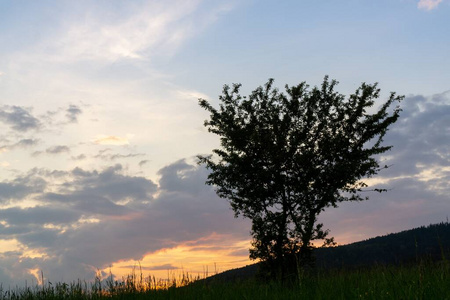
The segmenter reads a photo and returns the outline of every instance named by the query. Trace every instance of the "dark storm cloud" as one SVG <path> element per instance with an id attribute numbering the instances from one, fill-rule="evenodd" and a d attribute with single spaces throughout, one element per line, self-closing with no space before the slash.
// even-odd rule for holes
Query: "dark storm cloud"
<path id="1" fill-rule="evenodd" d="M 26 108 L 18 106 L 4 106 L 0 108 L 0 121 L 11 126 L 12 129 L 21 132 L 25 132 L 32 129 L 39 129 L 41 125 L 40 121 L 29 112 Z"/>
<path id="2" fill-rule="evenodd" d="M 66 110 L 66 116 L 70 123 L 75 123 L 79 120 L 77 120 L 78 116 L 79 115 L 83 112 L 82 111 L 78 106 L 74 105 L 70 105 Z"/>

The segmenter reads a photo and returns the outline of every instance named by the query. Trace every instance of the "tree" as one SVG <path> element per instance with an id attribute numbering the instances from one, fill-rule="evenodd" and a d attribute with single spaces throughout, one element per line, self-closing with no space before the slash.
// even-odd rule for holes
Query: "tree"
<path id="1" fill-rule="evenodd" d="M 209 131 L 220 136 L 221 148 L 212 150 L 215 155 L 199 156 L 199 163 L 204 163 L 210 171 L 206 184 L 215 185 L 218 196 L 228 199 L 237 218 L 240 214 L 251 220 L 253 241 L 249 256 L 253 259 L 260 259 L 282 278 L 292 273 L 288 267 L 299 261 L 301 265 L 308 265 L 312 260 L 312 240 L 323 240 L 325 245 L 334 244 L 322 224 L 317 222 L 319 214 L 329 207 L 337 207 L 339 202 L 366 200 L 360 193 L 369 186 L 361 179 L 371 177 L 387 166 L 380 167 L 376 156 L 388 150 L 393 146 L 383 146 L 382 142 L 389 126 L 397 120 L 401 110 L 398 105 L 392 108 L 393 102 L 399 102 L 404 98 L 392 93 L 387 101 L 372 115 L 367 110 L 373 106 L 380 92 L 376 84 L 362 84 L 348 99 L 334 90 L 338 82 L 326 76 L 320 88 L 311 88 L 304 82 L 292 87 L 286 86 L 286 94 L 273 87 L 273 79 L 253 91 L 249 97 L 240 97 L 240 84 L 224 85 L 218 110 L 207 101 L 199 98 L 199 105 L 210 113 L 210 119 L 204 122 Z M 375 189 L 380 192 L 385 190 Z"/>

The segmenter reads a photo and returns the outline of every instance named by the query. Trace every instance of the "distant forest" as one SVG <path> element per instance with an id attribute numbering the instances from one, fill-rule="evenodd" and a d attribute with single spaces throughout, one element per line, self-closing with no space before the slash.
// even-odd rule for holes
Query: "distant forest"
<path id="1" fill-rule="evenodd" d="M 319 248 L 315 249 L 317 267 L 325 268 L 343 268 L 362 267 L 370 265 L 403 264 L 414 263 L 419 261 L 428 260 L 436 261 L 444 259 L 450 259 L 450 225 L 447 221 L 442 223 L 430 225 L 377 237 L 362 241 L 346 245 L 329 248 Z"/>

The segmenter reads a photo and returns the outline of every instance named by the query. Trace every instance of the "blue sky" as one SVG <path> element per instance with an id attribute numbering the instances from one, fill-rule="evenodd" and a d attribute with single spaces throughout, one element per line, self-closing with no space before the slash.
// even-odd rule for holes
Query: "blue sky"
<path id="1" fill-rule="evenodd" d="M 97 269 L 111 270 L 120 278 L 137 260 L 150 272 L 166 274 L 167 269 L 201 272 L 216 263 L 220 270 L 248 264 L 249 220 L 235 219 L 226 201 L 216 197 L 212 188 L 203 185 L 208 171 L 195 164 L 194 156 L 208 153 L 219 145 L 217 137 L 207 133 L 201 124 L 209 115 L 198 106 L 198 98 L 204 98 L 216 104 L 223 85 L 240 82 L 246 95 L 272 77 L 279 88 L 304 81 L 318 86 L 326 74 L 340 82 L 337 90 L 347 96 L 363 82 L 379 82 L 383 101 L 393 91 L 405 96 L 401 118 L 385 138 L 395 148 L 380 159 L 394 165 L 370 182 L 390 189 L 389 193 L 373 195 L 369 202 L 345 204 L 324 213 L 321 219 L 340 244 L 445 220 L 450 207 L 448 200 L 450 176 L 449 152 L 450 74 L 450 0 L 314 1 L 146 1 L 0 1 L 0 227 L 0 281 L 5 284 L 30 282 L 41 269 L 50 280 L 92 279 Z"/>

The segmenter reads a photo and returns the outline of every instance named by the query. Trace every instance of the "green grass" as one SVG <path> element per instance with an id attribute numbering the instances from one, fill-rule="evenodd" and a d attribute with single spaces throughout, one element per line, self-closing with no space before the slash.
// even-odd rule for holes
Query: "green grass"
<path id="1" fill-rule="evenodd" d="M 341 271 L 320 272 L 314 276 L 306 276 L 297 284 L 287 288 L 278 282 L 263 283 L 252 280 L 232 282 L 204 281 L 192 277 L 187 274 L 175 279 L 157 282 L 154 277 L 143 278 L 142 276 L 131 275 L 121 281 L 106 280 L 102 282 L 98 279 L 90 284 L 80 281 L 69 284 L 63 283 L 47 283 L 43 286 L 28 287 L 12 290 L 6 290 L 0 289 L 0 300 L 25 299 L 189 299 L 450 299 L 450 264 L 446 262 L 440 263 L 423 263 L 411 266 L 381 266 L 368 269 Z"/>

